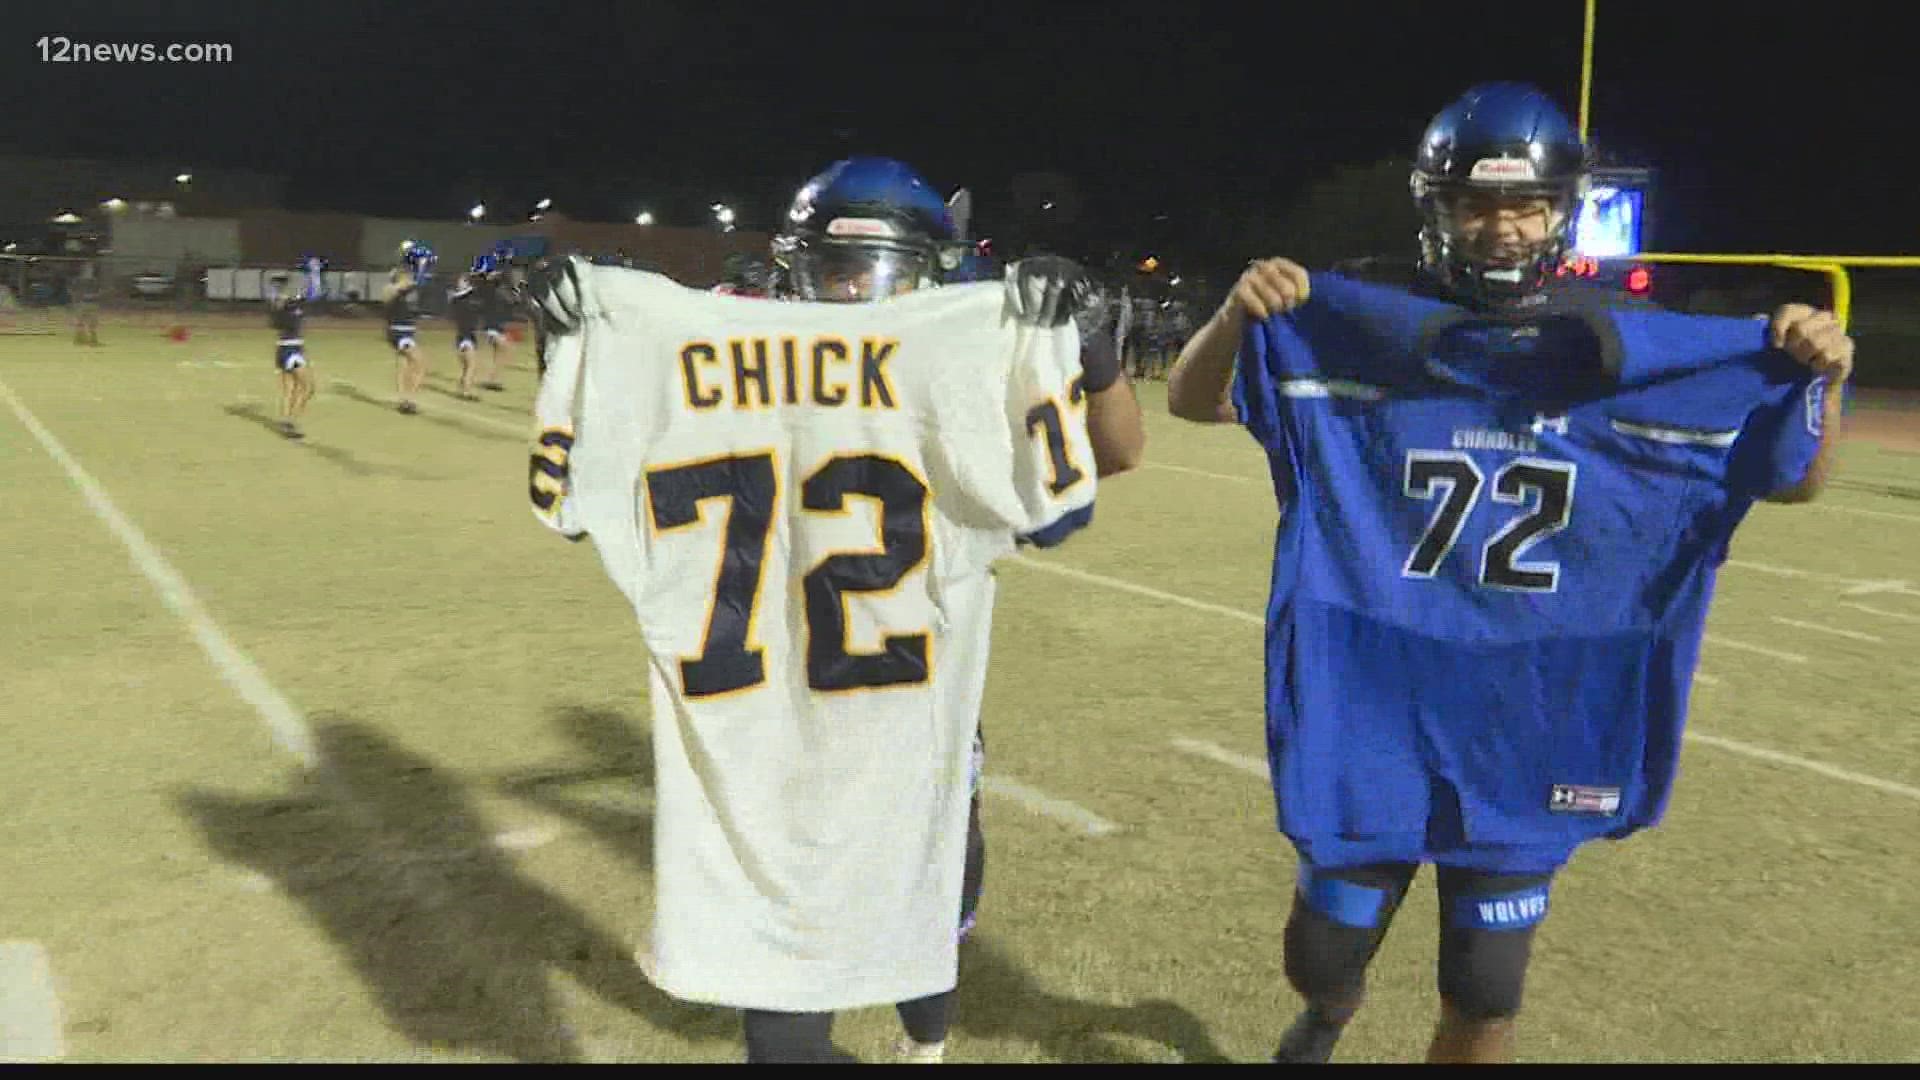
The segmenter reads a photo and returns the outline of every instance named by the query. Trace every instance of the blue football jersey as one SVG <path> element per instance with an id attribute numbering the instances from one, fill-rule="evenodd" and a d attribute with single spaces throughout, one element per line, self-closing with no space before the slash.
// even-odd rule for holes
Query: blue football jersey
<path id="1" fill-rule="evenodd" d="M 1247 328 L 1232 392 L 1241 419 L 1267 451 L 1281 511 L 1266 624 L 1267 739 L 1280 826 L 1310 863 L 1329 868 L 1381 861 L 1428 861 L 1515 873 L 1553 870 L 1587 839 L 1623 836 L 1660 820 L 1675 776 L 1689 688 L 1715 577 L 1732 533 L 1756 499 L 1799 482 L 1819 447 L 1822 383 L 1765 340 L 1766 322 L 1592 306 L 1522 322 L 1494 320 L 1442 302 L 1329 274 L 1313 274 L 1308 303 Z"/>

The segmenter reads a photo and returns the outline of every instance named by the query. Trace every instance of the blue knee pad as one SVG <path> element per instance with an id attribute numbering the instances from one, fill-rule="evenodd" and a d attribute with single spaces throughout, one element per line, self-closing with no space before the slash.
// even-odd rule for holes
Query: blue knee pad
<path id="1" fill-rule="evenodd" d="M 1304 860 L 1299 867 L 1296 889 L 1308 908 L 1342 926 L 1358 929 L 1375 929 L 1380 926 L 1393 898 L 1390 889 L 1357 883 L 1317 873 Z"/>
<path id="2" fill-rule="evenodd" d="M 1291 913 L 1286 930 L 1284 967 L 1290 985 L 1312 1003 L 1357 996 L 1364 986 L 1366 970 L 1396 909 L 1412 871 L 1409 867 L 1405 881 L 1378 883 L 1355 881 L 1319 873 L 1303 861 L 1300 870 Z"/>

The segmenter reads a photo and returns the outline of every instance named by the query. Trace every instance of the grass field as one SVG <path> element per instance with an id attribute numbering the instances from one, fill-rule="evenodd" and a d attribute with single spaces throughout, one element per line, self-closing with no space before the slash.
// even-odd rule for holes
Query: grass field
<path id="1" fill-rule="evenodd" d="M 435 323 L 422 333 L 437 370 L 416 418 L 391 409 L 391 362 L 372 322 L 309 330 L 318 386 L 303 445 L 274 436 L 270 330 L 201 329 L 186 343 L 110 322 L 96 350 L 57 337 L 0 337 L 0 566 L 10 604 L 1 623 L 0 1058 L 76 1061 L 487 1060 L 730 1061 L 742 1053 L 731 1013 L 675 1003 L 648 985 L 632 961 L 650 909 L 647 705 L 637 632 L 591 548 L 560 542 L 530 518 L 524 496 L 532 375 L 522 366 L 480 404 L 451 397 L 451 331 Z M 985 721 L 991 746 L 988 884 L 980 931 L 964 953 L 951 1061 L 1246 1061 L 1264 1058 L 1296 1007 L 1280 958 L 1294 860 L 1274 828 L 1262 752 L 1260 628 L 1275 511 L 1254 443 L 1241 431 L 1178 424 L 1148 383 L 1149 467 L 1103 486 L 1097 526 L 1062 549 L 1004 564 Z M 1920 1059 L 1920 723 L 1920 468 L 1919 413 L 1861 408 L 1836 487 L 1811 507 L 1760 507 L 1739 536 L 1714 609 L 1675 805 L 1660 830 L 1583 851 L 1561 878 L 1535 949 L 1519 1051 L 1529 1061 L 1891 1061 Z M 1433 882 L 1424 874 L 1374 967 L 1371 1001 L 1340 1048 L 1339 1061 L 1412 1060 L 1423 1054 L 1435 1007 Z M 890 1010 L 843 1017 L 838 1041 L 874 1061 L 898 1029 Z M 1047 656 L 1103 658 L 1093 683 Z"/>

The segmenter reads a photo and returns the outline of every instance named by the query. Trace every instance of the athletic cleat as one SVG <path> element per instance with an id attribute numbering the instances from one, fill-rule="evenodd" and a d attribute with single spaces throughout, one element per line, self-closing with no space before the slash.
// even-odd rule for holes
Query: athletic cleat
<path id="1" fill-rule="evenodd" d="M 944 1064 L 945 1042 L 923 1044 L 903 1035 L 896 1044 L 894 1051 L 894 1063 L 905 1064 Z"/>
<path id="2" fill-rule="evenodd" d="M 1319 1018 L 1310 1009 L 1300 1014 L 1284 1035 L 1272 1058 L 1273 1063 L 1291 1063 L 1324 1064 L 1329 1063 L 1334 1049 L 1344 1030 L 1343 1026 L 1329 1024 Z"/>
<path id="3" fill-rule="evenodd" d="M 417 407 L 412 401 L 403 401 L 398 404 L 397 409 L 400 413 L 410 415 L 417 413 Z"/>
<path id="4" fill-rule="evenodd" d="M 503 383 L 496 382 L 484 382 L 479 385 L 486 390 L 500 392 L 506 389 Z"/>

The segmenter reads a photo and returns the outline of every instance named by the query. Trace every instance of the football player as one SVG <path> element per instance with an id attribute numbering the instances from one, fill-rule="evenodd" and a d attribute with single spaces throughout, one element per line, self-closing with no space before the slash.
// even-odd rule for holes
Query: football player
<path id="1" fill-rule="evenodd" d="M 1854 345 L 1827 312 L 1792 304 L 1757 322 L 1632 308 L 1595 287 L 1556 276 L 1589 167 L 1577 129 L 1543 92 L 1515 83 L 1478 85 L 1434 116 L 1418 146 L 1410 186 L 1424 221 L 1417 257 L 1362 260 L 1321 275 L 1281 257 L 1251 263 L 1213 318 L 1188 341 L 1169 379 L 1169 411 L 1190 421 L 1244 423 L 1264 448 L 1282 502 L 1267 638 L 1267 737 L 1279 826 L 1297 851 L 1300 872 L 1284 937 L 1286 977 L 1307 1005 L 1280 1041 L 1276 1062 L 1325 1062 L 1363 999 L 1366 970 L 1421 864 L 1437 866 L 1440 1014 L 1427 1055 L 1432 1062 L 1508 1061 L 1531 947 L 1555 875 L 1584 841 L 1622 838 L 1660 821 L 1674 778 L 1688 692 L 1715 571 L 1731 533 L 1755 500 L 1805 501 L 1823 485 Z"/>
<path id="2" fill-rule="evenodd" d="M 954 940 L 964 938 L 974 923 L 984 869 L 984 849 L 977 806 L 982 747 L 977 738 L 977 682 L 986 672 L 952 661 L 936 677 L 917 652 L 928 647 L 921 638 L 888 636 L 885 649 L 843 658 L 849 636 L 837 588 L 867 591 L 885 588 L 905 602 L 914 602 L 922 587 L 895 589 L 902 571 L 925 560 L 923 513 L 910 507 L 927 505 L 923 481 L 906 479 L 917 466 L 912 461 L 923 454 L 924 423 L 953 424 L 953 444 L 963 450 L 976 435 L 965 429 L 997 433 L 981 450 L 1005 444 L 1008 415 L 1004 388 L 997 386 L 976 402 L 991 406 L 978 414 L 951 394 L 939 394 L 940 406 L 915 405 L 929 414 L 911 427 L 840 412 L 809 412 L 848 403 L 850 391 L 834 387 L 833 358 L 850 356 L 846 342 L 828 336 L 809 346 L 751 349 L 744 339 L 730 347 L 734 378 L 708 376 L 705 357 L 725 363 L 713 346 L 696 342 L 681 348 L 675 336 L 668 343 L 679 358 L 666 373 L 683 381 L 684 410 L 698 419 L 683 421 L 672 432 L 720 431 L 720 421 L 732 420 L 738 427 L 728 438 L 740 445 L 797 440 L 805 446 L 837 448 L 808 480 L 794 488 L 793 500 L 762 494 L 761 489 L 778 485 L 781 472 L 769 472 L 776 456 L 782 460 L 802 451 L 740 453 L 716 459 L 697 441 L 671 451 L 672 464 L 641 463 L 657 528 L 672 529 L 692 521 L 688 510 L 735 487 L 756 497 L 739 499 L 741 523 L 774 514 L 826 513 L 839 517 L 848 493 L 878 501 L 885 551 L 865 558 L 847 586 L 832 586 L 826 574 L 839 571 L 843 558 L 797 548 L 789 556 L 783 547 L 777 556 L 805 581 L 807 638 L 804 686 L 787 692 L 806 709 L 803 730 L 816 730 L 812 710 L 849 710 L 849 716 L 926 708 L 912 695 L 877 700 L 863 691 L 874 688 L 931 686 L 949 708 L 964 708 L 965 717 L 934 712 L 936 722 L 926 735 L 900 736 L 911 741 L 937 737 L 948 750 L 973 746 L 967 762 L 953 758 L 970 778 L 970 791 L 921 792 L 964 816 L 965 831 L 935 845 L 959 857 L 948 867 L 958 885 L 958 909 L 944 916 Z M 788 316 L 772 303 L 753 316 L 735 315 L 735 319 L 806 325 L 821 324 L 824 304 L 878 306 L 935 284 L 953 239 L 952 221 L 938 193 L 908 165 L 886 158 L 854 158 L 837 162 L 799 189 L 773 245 L 781 298 L 814 302 Z M 1072 373 L 1059 374 L 1060 384 L 1038 401 L 1022 401 L 1014 421 L 1016 443 L 1046 449 L 1039 458 L 1028 457 L 1027 479 L 1052 499 L 1086 498 L 1085 508 L 1028 536 L 1032 543 L 1054 543 L 1087 519 L 1094 477 L 1129 468 L 1137 459 L 1141 443 L 1140 418 L 1129 387 L 1119 377 L 1117 360 L 1111 348 L 1078 349 Z M 776 658 L 776 618 L 769 613 L 759 631 L 753 631 L 753 602 L 737 597 L 711 607 L 720 613 L 705 634 L 709 653 L 731 652 L 736 627 L 744 644 L 757 634 L 769 640 L 751 647 L 766 660 L 698 661 L 680 668 L 681 693 L 705 709 L 727 707 L 719 698 L 770 682 L 774 670 L 792 671 Z M 577 374 L 579 345 L 552 343 L 540 404 L 547 430 L 533 464 L 533 498 L 545 521 L 570 504 L 585 508 L 594 496 L 568 491 L 566 465 L 570 453 L 584 466 L 570 428 L 554 405 L 569 395 L 590 392 L 596 380 Z M 844 1058 L 831 1044 L 833 1012 L 743 1008 L 749 1061 L 828 1061 Z M 901 401 L 885 386 L 882 365 L 896 343 L 862 338 L 860 346 L 865 383 L 858 399 L 897 418 L 908 396 L 922 401 L 927 380 L 944 367 L 927 365 L 944 347 L 985 360 L 986 337 L 914 339 L 911 331 L 900 351 L 913 356 L 911 374 L 900 374 Z M 1084 300 L 1089 287 L 1075 265 L 1059 258 L 1017 265 L 1009 282 L 1001 288 L 964 294 L 968 303 L 992 302 L 979 310 L 1004 319 L 1004 296 L 1018 297 L 1015 311 L 1059 311 Z M 950 990 L 896 1003 L 906 1034 L 899 1051 L 903 1061 L 930 1062 L 943 1058 L 953 996 Z M 739 1005 L 741 998 L 860 1000 L 876 992 L 812 986 L 806 993 L 771 985 L 706 991 L 710 999 Z M 969 497 L 963 492 L 995 471 L 993 466 L 956 462 L 941 466 L 930 498 L 944 507 Z M 687 315 L 674 310 L 648 321 L 669 328 L 699 307 L 647 274 L 625 291 L 634 296 L 660 295 L 659 303 L 689 306 Z M 728 579 L 743 582 L 765 571 L 752 564 L 776 556 L 760 552 L 741 530 L 726 563 L 740 572 Z M 785 972 L 796 972 L 813 943 L 801 929 L 778 931 L 794 937 L 764 962 Z M 670 954 L 680 952 L 681 974 L 668 977 L 662 985 L 713 984 L 719 973 L 698 974 L 684 969 L 689 945 L 665 947 L 655 956 L 664 975 Z M 837 851 L 824 867 L 855 858 L 878 860 L 873 873 L 893 876 L 900 852 L 875 840 L 873 855 Z M 783 797 L 795 800 L 791 814 L 810 829 L 829 827 L 830 818 L 814 807 L 815 798 L 796 792 Z M 900 984 L 893 975 L 881 981 L 849 956 L 836 961 L 836 980 L 878 985 Z M 789 907 L 818 892 L 834 897 L 832 878 L 794 882 L 780 892 Z M 986 390 L 968 381 L 977 377 L 992 381 L 992 367 L 983 364 L 949 376 L 954 391 Z M 946 554 L 932 560 L 936 567 L 963 566 L 970 541 L 956 536 Z M 891 781 L 882 776 L 869 778 L 831 801 L 856 806 L 866 790 Z M 941 821 L 901 822 L 914 844 L 926 844 L 930 826 L 946 827 L 943 807 Z M 603 553 L 616 560 L 625 559 L 623 533 L 598 537 Z M 796 767 L 785 763 L 741 760 L 730 767 L 748 773 Z M 991 578 L 981 574 L 943 587 L 958 590 L 990 589 Z M 614 465 L 614 459 L 599 455 L 613 488 L 631 483 Z M 970 603 L 956 592 L 953 635 L 974 632 L 959 629 Z M 901 956 L 887 966 L 917 971 L 930 957 Z M 1070 330 L 1063 315 L 1045 323 L 1047 342 Z M 864 324 L 881 317 L 878 311 L 853 317 L 836 315 L 828 323 Z M 834 732 L 816 732 L 805 741 L 833 747 L 844 737 Z M 852 453 L 862 438 L 876 440 L 874 455 Z M 781 872 L 765 866 L 771 855 L 755 855 L 756 875 Z M 543 307 L 553 303 L 554 285 L 537 285 Z M 702 903 L 702 912 L 721 902 L 741 903 L 723 893 Z M 852 778 L 863 768 L 854 760 L 836 765 Z M 649 454 L 664 453 L 661 436 L 646 440 Z M 832 426 L 843 415 L 858 426 L 840 432 Z M 707 812 L 724 811 L 730 820 L 744 811 L 736 808 L 711 806 Z M 914 746 L 915 759 L 935 752 L 934 745 Z M 730 387 L 738 413 L 722 411 Z M 984 522 L 994 517 L 984 504 L 972 511 Z M 751 899 L 748 911 L 762 908 L 769 902 L 763 896 Z M 896 548 L 923 552 L 908 559 L 891 554 Z M 1025 395 L 1028 374 L 1009 385 Z M 940 311 L 941 307 L 918 304 L 906 312 Z M 794 590 L 767 586 L 769 595 L 785 596 Z M 709 890 L 725 876 L 705 873 Z M 964 733 L 946 729 L 956 719 L 965 725 Z M 737 781 L 728 788 L 743 798 L 747 794 Z M 702 294 L 701 302 L 736 303 Z M 689 814 L 682 816 L 680 828 L 694 827 Z M 912 985 L 925 986 L 931 979 L 916 975 Z M 570 264 L 561 264 L 564 275 L 580 272 Z M 706 756 L 722 752 L 703 741 Z M 629 400 L 633 392 L 621 390 L 615 400 Z M 1101 435 L 1094 434 L 1097 417 L 1105 423 Z M 643 616 L 661 626 L 662 614 Z M 759 941 L 757 929 L 741 941 Z M 815 468 L 808 450 L 808 464 L 793 468 Z M 873 474 L 856 481 L 859 469 Z M 909 913 L 888 913 L 888 920 Z"/>
<path id="3" fill-rule="evenodd" d="M 416 395 L 425 379 L 427 366 L 424 354 L 417 346 L 416 327 L 419 311 L 419 284 L 414 271 L 401 266 L 391 270 L 383 292 L 387 323 L 387 339 L 398 363 L 396 370 L 397 411 L 410 415 L 417 413 Z"/>
<path id="4" fill-rule="evenodd" d="M 101 286 L 95 267 L 89 262 L 72 281 L 69 290 L 75 314 L 75 345 L 101 346 L 98 334 L 99 326 L 99 302 Z"/>
<path id="5" fill-rule="evenodd" d="M 498 392 L 505 389 L 499 378 L 504 362 L 510 363 L 512 347 L 507 334 L 507 327 L 513 315 L 515 299 L 507 280 L 507 265 L 494 253 L 477 258 L 471 280 L 478 298 L 489 348 L 485 377 L 476 383 L 481 389 Z"/>
<path id="6" fill-rule="evenodd" d="M 460 368 L 458 395 L 464 400 L 476 400 L 478 395 L 473 392 L 477 364 L 476 357 L 477 337 L 484 318 L 484 300 L 475 287 L 472 274 L 462 274 L 449 294 L 449 307 L 454 326 L 456 352 Z M 481 272 L 480 261 L 476 259 L 475 272 Z"/>
<path id="7" fill-rule="evenodd" d="M 304 438 L 298 422 L 313 394 L 313 380 L 304 344 L 303 328 L 306 302 L 288 275 L 280 274 L 272 279 L 272 290 L 269 296 L 269 322 L 276 332 L 275 366 L 281 387 L 280 404 L 280 429 L 289 440 Z"/>

